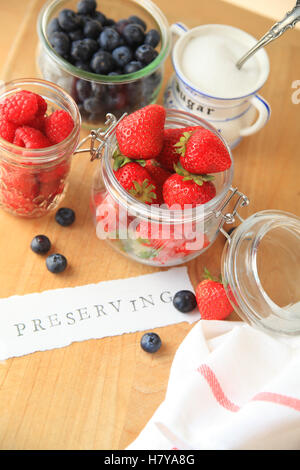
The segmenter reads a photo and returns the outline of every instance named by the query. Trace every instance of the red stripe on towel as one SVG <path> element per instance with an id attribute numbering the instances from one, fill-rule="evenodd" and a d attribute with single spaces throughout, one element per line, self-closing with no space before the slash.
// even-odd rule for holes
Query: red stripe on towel
<path id="1" fill-rule="evenodd" d="M 241 407 L 233 403 L 225 394 L 215 374 L 211 368 L 207 365 L 203 364 L 197 370 L 204 378 L 208 384 L 215 398 L 220 405 L 226 409 L 232 412 L 238 412 Z M 267 392 L 261 392 L 256 395 L 251 399 L 254 401 L 263 401 L 288 407 L 300 412 L 300 401 L 299 399 L 275 393 Z"/>

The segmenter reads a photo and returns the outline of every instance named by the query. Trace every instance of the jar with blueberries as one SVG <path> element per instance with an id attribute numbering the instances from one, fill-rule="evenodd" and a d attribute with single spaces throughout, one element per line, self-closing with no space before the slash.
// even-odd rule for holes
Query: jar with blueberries
<path id="1" fill-rule="evenodd" d="M 168 22 L 158 7 L 151 0 L 102 0 L 99 6 L 95 0 L 49 0 L 44 6 L 39 16 L 38 25 L 39 43 L 37 57 L 37 66 L 43 78 L 53 82 L 65 89 L 75 100 L 80 111 L 83 123 L 87 127 L 96 128 L 103 123 L 108 112 L 112 113 L 117 117 L 152 103 L 156 102 L 162 85 L 165 61 L 170 51 L 171 42 Z"/>

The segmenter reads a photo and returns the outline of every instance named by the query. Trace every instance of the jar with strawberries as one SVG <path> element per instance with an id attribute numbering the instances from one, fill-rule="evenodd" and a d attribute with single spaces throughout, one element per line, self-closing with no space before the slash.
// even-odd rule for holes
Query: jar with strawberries
<path id="1" fill-rule="evenodd" d="M 65 193 L 71 165 L 71 157 L 78 144 L 81 120 L 77 105 L 69 95 L 59 87 L 49 82 L 32 79 L 10 81 L 0 88 L 0 207 L 13 214 L 24 217 L 40 217 L 55 209 L 62 199 Z"/>
<path id="2" fill-rule="evenodd" d="M 134 260 L 157 267 L 175 266 L 184 263 L 200 255 L 214 242 L 223 223 L 222 214 L 222 207 L 232 188 L 233 164 L 229 147 L 215 129 L 200 118 L 189 113 L 176 110 L 166 110 L 160 105 L 149 105 L 117 121 L 111 115 L 105 131 L 94 136 L 94 142 L 103 142 L 94 152 L 94 157 L 101 156 L 101 149 L 105 147 L 99 167 L 96 171 L 94 179 L 91 203 L 97 236 L 101 239 L 106 239 L 114 248 Z M 195 165 L 199 154 L 202 154 L 201 165 Z"/>

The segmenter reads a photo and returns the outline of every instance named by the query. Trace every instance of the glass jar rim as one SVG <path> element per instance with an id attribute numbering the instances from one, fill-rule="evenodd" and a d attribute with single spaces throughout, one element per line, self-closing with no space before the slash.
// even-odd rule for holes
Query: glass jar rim
<path id="1" fill-rule="evenodd" d="M 285 314 L 286 309 L 276 304 L 270 297 L 263 287 L 259 275 L 257 265 L 257 254 L 261 240 L 272 230 L 277 227 L 284 228 L 290 227 L 291 224 L 298 224 L 300 229 L 300 217 L 288 212 L 276 210 L 265 210 L 253 214 L 243 221 L 234 231 L 224 247 L 221 264 L 223 281 L 227 295 L 234 308 L 241 318 L 261 329 L 266 330 L 273 334 L 294 335 L 300 333 L 300 328 L 296 331 L 290 330 L 287 325 L 292 326 L 293 319 L 288 319 Z M 246 289 L 239 284 L 239 273 L 247 269 L 238 265 L 238 257 L 244 238 L 258 220 L 258 218 L 265 219 L 262 228 L 255 235 L 251 249 L 250 259 L 242 259 L 243 263 L 249 262 L 248 268 L 251 273 L 251 278 L 255 285 L 255 289 L 258 298 L 262 300 L 264 307 L 264 311 L 259 311 L 254 309 Z M 267 313 L 271 314 L 285 324 L 286 328 L 277 329 L 270 324 L 264 321 L 264 316 Z"/>
<path id="2" fill-rule="evenodd" d="M 149 219 L 161 223 L 182 223 L 184 219 L 184 223 L 194 222 L 203 218 L 203 213 L 205 213 L 205 217 L 210 217 L 212 213 L 223 201 L 231 186 L 234 170 L 234 164 L 232 154 L 228 144 L 213 126 L 203 119 L 186 111 L 171 109 L 166 109 L 166 118 L 176 118 L 180 123 L 180 119 L 187 119 L 195 125 L 201 125 L 218 136 L 225 146 L 230 156 L 232 163 L 230 168 L 223 173 L 226 175 L 226 181 L 222 190 L 211 200 L 206 203 L 190 209 L 184 210 L 171 210 L 165 208 L 148 205 L 139 201 L 129 194 L 120 184 L 115 176 L 111 163 L 111 149 L 116 144 L 115 137 L 115 132 L 110 138 L 107 143 L 102 160 L 102 172 L 105 185 L 111 196 L 127 208 L 129 204 L 131 210 L 139 214 L 139 217 L 149 220 Z M 113 187 L 113 192 L 108 183 L 108 180 Z M 106 178 L 103 170 L 103 169 L 108 173 Z"/>
<path id="3" fill-rule="evenodd" d="M 60 87 L 54 83 L 39 79 L 23 78 L 25 79 L 18 79 L 6 82 L 0 86 L 0 100 L 4 99 L 8 95 L 22 90 L 22 88 L 31 85 L 43 87 L 55 92 L 63 98 L 70 106 L 72 117 L 74 121 L 74 126 L 68 137 L 61 142 L 50 147 L 39 149 L 25 149 L 7 141 L 0 136 L 0 147 L 10 154 L 10 159 L 19 164 L 21 163 L 26 165 L 27 162 L 32 162 L 33 157 L 36 164 L 47 163 L 57 159 L 57 155 L 63 155 L 66 150 L 70 147 L 79 134 L 81 126 L 81 116 L 78 108 L 73 98 Z M 20 160 L 22 157 L 22 163 Z"/>
<path id="4" fill-rule="evenodd" d="M 52 12 L 58 4 L 69 0 L 48 0 L 43 7 L 39 15 L 37 29 L 39 37 L 43 45 L 52 58 L 56 62 L 65 70 L 78 78 L 101 83 L 112 84 L 116 83 L 121 84 L 129 83 L 143 77 L 147 76 L 157 70 L 166 59 L 168 57 L 171 47 L 171 35 L 168 21 L 160 9 L 150 0 L 131 0 L 132 2 L 137 3 L 153 17 L 160 28 L 162 45 L 161 50 L 155 60 L 141 70 L 133 73 L 116 76 L 110 76 L 97 74 L 82 70 L 74 66 L 57 54 L 48 41 L 46 32 L 47 24 Z"/>

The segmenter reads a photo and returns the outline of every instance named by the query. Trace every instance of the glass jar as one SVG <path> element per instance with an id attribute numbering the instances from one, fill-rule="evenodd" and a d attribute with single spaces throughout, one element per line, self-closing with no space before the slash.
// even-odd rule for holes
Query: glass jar
<path id="1" fill-rule="evenodd" d="M 260 328 L 272 334 L 295 336 L 300 334 L 300 218 L 288 213 L 277 211 L 261 211 L 249 217 L 240 224 L 228 238 L 222 257 L 222 279 L 228 297 L 239 316 L 253 326 Z"/>
<path id="2" fill-rule="evenodd" d="M 144 68 L 134 73 L 114 76 L 101 75 L 80 69 L 64 59 L 56 53 L 49 43 L 47 35 L 47 27 L 50 21 L 57 16 L 62 9 L 76 10 L 78 0 L 50 0 L 44 6 L 39 17 L 38 24 L 39 44 L 37 58 L 37 66 L 43 78 L 57 84 L 66 90 L 74 99 L 79 107 L 83 123 L 87 127 L 96 128 L 103 124 L 107 112 L 113 112 L 118 118 L 125 113 L 130 113 L 149 104 L 156 102 L 162 84 L 164 72 L 164 63 L 170 51 L 171 42 L 168 22 L 158 7 L 149 0 L 101 0 L 99 7 L 104 14 L 116 21 L 133 15 L 138 16 L 146 22 L 148 30 L 153 29 L 160 30 L 161 40 L 156 59 Z"/>
<path id="3" fill-rule="evenodd" d="M 153 205 L 149 206 L 138 201 L 124 190 L 115 177 L 112 165 L 114 153 L 118 144 L 113 130 L 105 146 L 103 157 L 94 177 L 92 200 L 92 207 L 98 237 L 106 240 L 125 255 L 139 262 L 156 267 L 166 267 L 182 264 L 198 256 L 206 250 L 216 239 L 222 219 L 221 211 L 227 194 L 230 189 L 233 175 L 233 163 L 229 170 L 215 175 L 214 183 L 216 190 L 216 196 L 210 201 L 205 204 L 192 208 L 173 210 Z M 213 127 L 200 118 L 189 113 L 175 110 L 167 110 L 165 128 L 179 128 L 200 125 L 208 129 L 220 138 L 231 156 L 230 148 Z"/>
<path id="4" fill-rule="evenodd" d="M 59 87 L 43 80 L 26 79 L 12 81 L 0 87 L 0 101 L 1 101 L 21 90 L 26 90 L 38 94 L 44 98 L 52 112 L 58 109 L 62 109 L 69 112 L 74 122 L 74 128 L 68 137 L 60 143 L 43 149 L 26 149 L 10 143 L 0 137 L 0 207 L 13 214 L 24 217 L 40 217 L 55 209 L 64 196 L 67 186 L 67 181 L 71 165 L 71 157 L 79 142 L 81 120 L 78 108 L 74 100 Z"/>
<path id="5" fill-rule="evenodd" d="M 108 127 L 101 132 L 92 133 L 92 160 L 103 155 L 100 165 L 95 172 L 92 190 L 91 205 L 98 237 L 106 240 L 117 250 L 131 259 L 142 263 L 160 268 L 180 265 L 200 255 L 212 245 L 221 232 L 227 239 L 223 252 L 221 266 L 223 283 L 228 297 L 238 315 L 251 325 L 273 335 L 296 336 L 300 334 L 300 218 L 288 213 L 277 211 L 264 211 L 256 213 L 245 220 L 240 216 L 240 209 L 249 204 L 248 198 L 231 185 L 233 174 L 233 165 L 226 172 L 215 175 L 216 197 L 209 202 L 193 209 L 172 211 L 162 207 L 151 207 L 137 201 L 122 188 L 115 177 L 112 166 L 112 157 L 116 147 L 115 128 L 118 122 L 111 115 L 107 123 Z M 200 118 L 185 111 L 167 110 L 166 128 L 171 128 L 200 125 L 211 130 L 222 139 L 215 129 Z M 237 218 L 241 222 L 229 236 L 223 224 L 233 224 Z M 93 146 L 96 142 L 100 144 L 97 149 Z M 230 155 L 230 148 L 225 144 Z"/>

